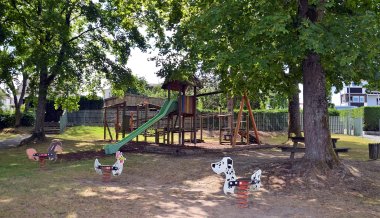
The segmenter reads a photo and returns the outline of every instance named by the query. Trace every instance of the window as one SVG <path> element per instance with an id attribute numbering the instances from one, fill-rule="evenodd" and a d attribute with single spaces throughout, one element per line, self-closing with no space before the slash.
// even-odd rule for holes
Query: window
<path id="1" fill-rule="evenodd" d="M 353 102 L 359 102 L 359 96 L 353 96 Z"/>
<path id="2" fill-rule="evenodd" d="M 360 96 L 360 102 L 364 103 L 365 101 L 365 97 L 364 96 Z"/>

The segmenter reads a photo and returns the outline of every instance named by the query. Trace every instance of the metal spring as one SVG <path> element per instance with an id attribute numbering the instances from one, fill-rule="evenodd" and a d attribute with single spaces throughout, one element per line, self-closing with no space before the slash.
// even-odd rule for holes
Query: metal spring
<path id="1" fill-rule="evenodd" d="M 241 180 L 243 181 L 239 181 L 239 184 L 237 188 L 237 195 L 236 195 L 238 207 L 241 208 L 247 208 L 248 206 L 248 199 L 249 189 L 248 191 L 249 185 L 249 181 L 247 181 Z"/>
<path id="2" fill-rule="evenodd" d="M 103 178 L 103 182 L 108 182 L 110 181 L 112 166 L 108 167 L 102 167 Z"/>
<path id="3" fill-rule="evenodd" d="M 39 166 L 40 170 L 46 169 L 45 168 L 45 163 L 46 165 L 45 158 L 43 157 L 39 157 Z"/>

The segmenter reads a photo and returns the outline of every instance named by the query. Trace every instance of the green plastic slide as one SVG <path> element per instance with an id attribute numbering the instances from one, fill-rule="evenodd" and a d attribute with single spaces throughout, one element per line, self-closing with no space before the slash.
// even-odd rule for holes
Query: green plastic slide
<path id="1" fill-rule="evenodd" d="M 165 101 L 158 114 L 142 125 L 137 129 L 130 133 L 128 136 L 121 140 L 113 144 L 108 144 L 104 146 L 105 154 L 113 154 L 117 152 L 121 147 L 125 145 L 134 138 L 141 134 L 142 133 L 158 121 L 169 114 L 177 109 L 177 100 L 171 99 Z"/>

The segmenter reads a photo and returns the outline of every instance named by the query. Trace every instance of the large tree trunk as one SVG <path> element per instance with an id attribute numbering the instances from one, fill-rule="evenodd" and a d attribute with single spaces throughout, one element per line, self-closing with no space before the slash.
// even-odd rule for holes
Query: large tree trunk
<path id="1" fill-rule="evenodd" d="M 25 73 L 23 74 L 22 87 L 19 99 L 17 99 L 17 94 L 18 90 L 16 86 L 15 89 L 14 95 L 15 113 L 15 126 L 16 128 L 20 126 L 21 124 L 22 113 L 21 112 L 21 107 L 24 103 L 24 98 L 26 91 L 27 83 L 28 79 L 28 75 Z"/>
<path id="2" fill-rule="evenodd" d="M 19 104 L 15 104 L 15 126 L 16 128 L 20 126 L 21 124 L 22 113 L 21 112 L 21 105 Z"/>
<path id="3" fill-rule="evenodd" d="M 288 110 L 289 118 L 288 137 L 290 137 L 293 132 L 297 137 L 298 137 L 302 136 L 301 132 L 300 119 L 300 115 L 299 96 L 299 92 L 296 92 L 296 93 L 289 97 Z M 294 84 L 297 85 L 299 84 Z"/>
<path id="4" fill-rule="evenodd" d="M 305 142 L 306 149 L 304 159 L 306 163 L 311 164 L 311 167 L 315 167 L 320 169 L 331 168 L 339 162 L 337 157 L 332 147 L 328 121 L 328 107 L 326 93 L 326 79 L 319 55 L 313 51 L 309 51 L 302 63 L 303 81 L 304 89 L 303 93 L 304 105 L 303 113 Z M 301 19 L 307 19 L 313 23 L 321 21 L 323 14 L 320 8 L 314 5 L 309 5 L 309 0 L 299 0 L 298 15 Z"/>
<path id="5" fill-rule="evenodd" d="M 326 82 L 325 73 L 322 68 L 319 55 L 315 53 L 310 53 L 303 62 L 303 76 L 304 92 L 303 90 L 304 108 L 303 112 L 304 118 L 304 129 L 306 150 L 304 158 L 309 162 L 316 166 L 324 167 L 327 164 L 331 169 L 335 163 L 339 162 L 332 147 L 328 121 L 328 113 L 327 109 L 328 103 L 326 95 Z"/>
<path id="6" fill-rule="evenodd" d="M 36 114 L 35 126 L 32 137 L 40 140 L 44 140 L 45 138 L 44 128 L 44 124 L 46 108 L 46 102 L 48 86 L 48 77 L 47 70 L 43 68 L 40 74 L 39 88 L 38 93 L 38 102 Z"/>

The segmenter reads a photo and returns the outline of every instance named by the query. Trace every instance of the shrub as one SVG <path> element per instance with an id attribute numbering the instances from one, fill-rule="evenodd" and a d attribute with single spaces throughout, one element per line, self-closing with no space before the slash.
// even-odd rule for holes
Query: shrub
<path id="1" fill-rule="evenodd" d="M 340 116 L 345 117 L 359 118 L 363 118 L 364 116 L 364 108 L 366 107 L 360 107 L 358 108 L 345 110 L 341 110 L 339 111 L 340 115 Z"/>
<path id="2" fill-rule="evenodd" d="M 14 127 L 15 121 L 15 114 L 10 112 L 1 112 L 0 115 L 0 129 Z M 27 113 L 22 115 L 24 116 L 21 119 L 21 125 L 24 126 L 32 126 L 34 125 L 35 117 L 34 113 L 30 112 Z"/>
<path id="3" fill-rule="evenodd" d="M 15 120 L 14 114 L 12 114 L 8 112 L 2 112 L 4 113 L 0 113 L 0 129 L 7 128 L 14 126 Z"/>
<path id="4" fill-rule="evenodd" d="M 85 96 L 81 96 L 78 105 L 79 103 L 79 110 L 91 110 L 102 109 L 103 107 L 103 99 L 99 97 L 89 98 Z"/>
<path id="5" fill-rule="evenodd" d="M 363 127 L 364 131 L 379 131 L 379 127 L 380 111 L 380 107 L 373 106 L 375 107 L 364 107 L 364 114 L 363 118 L 364 122 L 364 126 Z"/>
<path id="6" fill-rule="evenodd" d="M 328 111 L 329 116 L 340 116 L 340 112 L 337 110 L 333 108 L 329 108 Z"/>
<path id="7" fill-rule="evenodd" d="M 29 112 L 22 115 L 24 116 L 21 118 L 21 125 L 24 126 L 33 126 L 35 121 L 35 114 L 33 112 Z"/>

